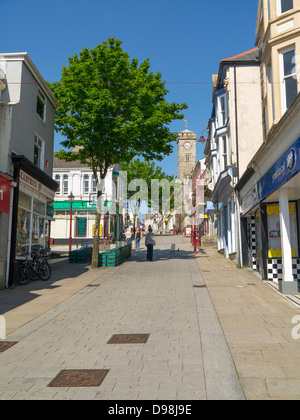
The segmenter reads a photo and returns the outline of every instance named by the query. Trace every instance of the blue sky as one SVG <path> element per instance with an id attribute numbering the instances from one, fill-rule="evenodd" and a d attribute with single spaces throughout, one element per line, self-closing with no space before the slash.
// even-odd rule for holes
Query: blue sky
<path id="1" fill-rule="evenodd" d="M 190 106 L 185 112 L 189 130 L 196 131 L 198 139 L 206 126 L 212 110 L 211 95 L 211 75 L 218 72 L 220 59 L 231 57 L 255 47 L 255 29 L 258 0 L 233 0 L 226 2 L 219 0 L 212 1 L 202 0 L 153 0 L 149 1 L 137 0 L 50 0 L 0 0 L 1 14 L 1 38 L 0 53 L 9 52 L 26 51 L 37 67 L 45 80 L 52 82 L 60 79 L 62 66 L 67 65 L 69 57 L 81 51 L 84 47 L 93 48 L 111 36 L 121 40 L 124 51 L 128 52 L 131 58 L 137 58 L 140 62 L 150 56 L 151 71 L 161 72 L 169 90 L 168 101 L 185 102 Z M 167 173 L 177 175 L 177 148 L 174 142 L 174 152 L 159 163 Z M 176 132 L 185 130 L 185 122 L 175 120 L 170 127 L 171 131 Z M 55 151 L 60 150 L 61 136 L 55 134 Z M 203 158 L 203 145 L 197 144 L 197 159 Z"/>

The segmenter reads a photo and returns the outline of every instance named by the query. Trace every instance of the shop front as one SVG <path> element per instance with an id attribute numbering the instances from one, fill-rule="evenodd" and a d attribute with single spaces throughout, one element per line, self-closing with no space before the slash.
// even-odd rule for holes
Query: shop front
<path id="1" fill-rule="evenodd" d="M 23 156 L 14 156 L 13 160 L 14 166 L 14 178 L 18 184 L 14 192 L 11 237 L 11 251 L 10 262 L 9 285 L 13 285 L 14 281 L 14 275 L 17 265 L 23 260 L 34 250 L 40 248 L 49 248 L 50 244 L 50 224 L 53 219 L 53 202 L 57 184 L 54 180 L 34 165 Z"/>
<path id="2" fill-rule="evenodd" d="M 299 252 L 300 246 L 299 234 L 300 186 L 300 137 L 281 156 L 276 162 L 242 198 L 242 212 L 244 231 L 247 230 L 248 246 L 248 252 L 252 252 L 252 268 L 257 269 L 263 278 L 278 283 L 280 291 L 284 293 L 298 293 L 298 282 L 300 278 L 300 256 Z M 251 259 L 244 255 L 244 262 Z"/>

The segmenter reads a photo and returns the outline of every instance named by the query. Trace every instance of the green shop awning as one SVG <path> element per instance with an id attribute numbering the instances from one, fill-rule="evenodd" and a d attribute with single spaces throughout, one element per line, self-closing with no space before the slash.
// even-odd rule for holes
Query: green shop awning
<path id="1" fill-rule="evenodd" d="M 91 203 L 88 201 L 74 200 L 73 204 L 72 205 L 72 210 L 76 211 L 77 210 L 86 210 L 95 211 L 97 206 L 93 203 Z M 70 211 L 70 202 L 68 201 L 54 201 L 53 205 L 54 209 L 54 211 Z M 108 210 L 112 208 L 113 206 L 113 202 L 108 200 L 107 205 Z"/>

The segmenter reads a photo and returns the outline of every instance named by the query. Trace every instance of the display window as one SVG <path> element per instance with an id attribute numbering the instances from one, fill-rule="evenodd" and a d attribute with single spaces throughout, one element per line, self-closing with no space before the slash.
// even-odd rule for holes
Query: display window
<path id="1" fill-rule="evenodd" d="M 50 242 L 49 232 L 50 230 L 50 225 L 49 221 L 46 217 L 46 204 L 20 191 L 19 196 L 19 201 L 17 225 L 16 253 L 16 257 L 23 258 L 36 248 L 41 248 L 48 247 Z"/>
<path id="2" fill-rule="evenodd" d="M 279 204 L 271 204 L 267 206 L 268 233 L 268 244 L 269 242 L 268 257 L 271 258 L 282 258 L 281 241 L 280 211 Z M 298 248 L 297 225 L 297 219 L 296 204 L 291 202 L 289 206 L 290 220 L 290 233 L 292 252 L 292 257 L 299 257 Z"/>

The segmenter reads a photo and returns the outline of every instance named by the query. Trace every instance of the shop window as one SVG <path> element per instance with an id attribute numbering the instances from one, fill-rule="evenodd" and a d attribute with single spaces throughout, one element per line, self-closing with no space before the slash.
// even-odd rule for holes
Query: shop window
<path id="1" fill-rule="evenodd" d="M 280 217 L 280 209 L 278 204 L 267 205 L 268 225 L 268 239 L 269 243 L 268 256 L 270 258 L 278 258 L 282 257 L 281 242 Z M 298 256 L 298 250 L 297 227 L 297 223 L 296 208 L 295 203 L 290 203 L 289 207 L 290 219 L 290 232 L 292 252 L 292 257 Z"/>
<path id="2" fill-rule="evenodd" d="M 18 212 L 17 227 L 16 250 L 16 256 L 20 256 L 22 257 L 27 255 L 29 251 L 30 241 L 30 225 L 31 213 L 28 211 L 24 209 L 19 207 Z"/>
<path id="3" fill-rule="evenodd" d="M 36 248 L 44 247 L 45 227 L 45 219 L 33 213 L 32 237 L 32 250 Z"/>
<path id="4" fill-rule="evenodd" d="M 45 208 L 46 208 L 44 203 L 40 202 L 39 200 L 33 199 L 33 212 L 45 216 Z"/>

